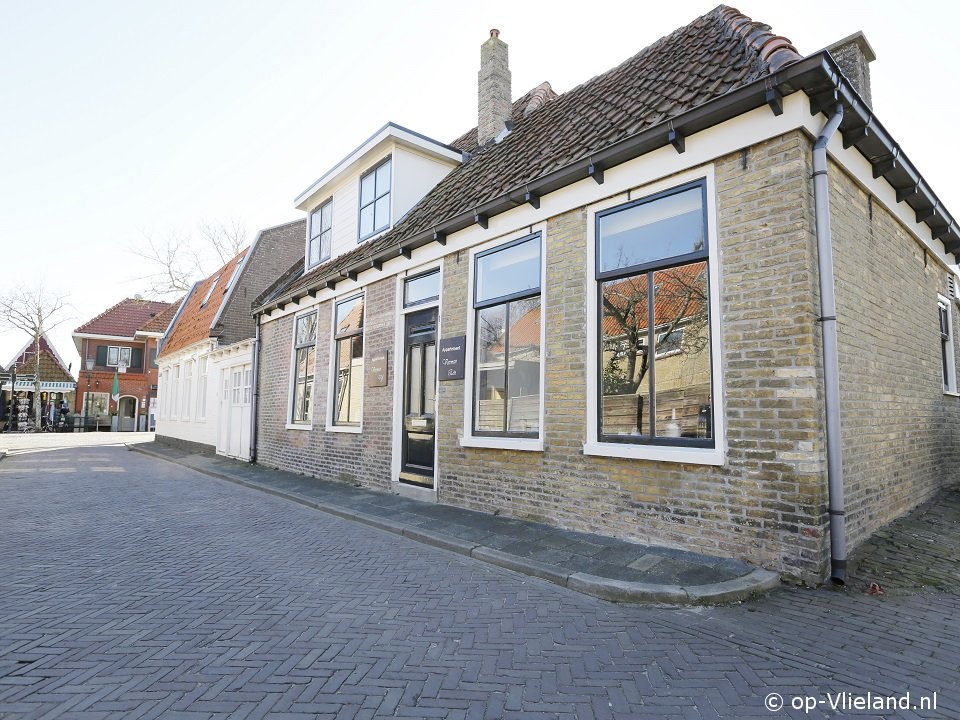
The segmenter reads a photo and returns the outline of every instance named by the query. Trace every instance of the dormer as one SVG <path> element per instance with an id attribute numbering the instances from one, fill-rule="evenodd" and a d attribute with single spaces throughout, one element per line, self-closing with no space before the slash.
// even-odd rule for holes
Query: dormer
<path id="1" fill-rule="evenodd" d="M 305 271 L 353 249 L 360 243 L 371 241 L 390 229 L 449 172 L 463 161 L 461 151 L 395 124 L 388 123 L 296 198 L 295 207 L 308 213 L 305 247 Z"/>

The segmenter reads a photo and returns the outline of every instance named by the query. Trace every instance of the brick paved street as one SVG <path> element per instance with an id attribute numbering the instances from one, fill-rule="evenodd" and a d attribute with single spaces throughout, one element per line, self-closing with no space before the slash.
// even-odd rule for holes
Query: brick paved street
<path id="1" fill-rule="evenodd" d="M 444 717 L 455 718 L 960 717 L 960 597 L 957 588 L 899 583 L 889 554 L 881 584 L 897 590 L 881 597 L 864 596 L 858 583 L 847 591 L 780 590 L 759 601 L 726 607 L 682 609 L 618 606 L 202 475 L 116 446 L 15 454 L 0 462 L 0 718 L 301 718 Z M 832 711 L 824 704 L 809 713 L 790 707 L 792 697 L 866 692 L 922 697 L 937 692 L 937 710 Z M 958 558 L 942 551 L 935 577 L 949 578 Z M 774 690 L 784 696 L 786 709 L 772 714 L 763 701 Z"/>

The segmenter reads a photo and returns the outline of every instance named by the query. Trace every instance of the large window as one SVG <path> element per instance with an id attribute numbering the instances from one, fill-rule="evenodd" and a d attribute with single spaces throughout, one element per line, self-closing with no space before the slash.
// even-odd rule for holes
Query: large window
<path id="1" fill-rule="evenodd" d="M 943 388 L 945 392 L 957 392 L 956 375 L 952 334 L 952 319 L 950 301 L 940 295 L 938 300 L 941 355 Z"/>
<path id="2" fill-rule="evenodd" d="M 598 364 L 599 403 L 598 434 L 600 441 L 702 447 L 714 447 L 708 260 L 704 183 L 694 183 L 599 213 L 596 219 L 596 259 L 600 341 Z"/>
<path id="3" fill-rule="evenodd" d="M 186 360 L 183 365 L 183 383 L 182 390 L 183 394 L 182 411 L 182 420 L 191 420 L 192 392 L 192 381 L 194 360 Z"/>
<path id="4" fill-rule="evenodd" d="M 311 213 L 309 225 L 308 267 L 312 267 L 330 258 L 331 254 L 332 224 L 332 210 L 333 202 L 331 198 L 317 209 Z"/>
<path id="5" fill-rule="evenodd" d="M 479 254 L 475 258 L 474 286 L 475 336 L 474 396 L 473 401 L 473 435 L 538 437 L 540 428 L 541 302 L 541 237 L 537 234 Z"/>
<path id="6" fill-rule="evenodd" d="M 296 318 L 295 331 L 293 400 L 291 414 L 291 422 L 299 424 L 309 424 L 311 420 L 311 406 L 313 391 L 316 339 L 317 312 L 313 312 Z M 234 396 L 239 392 L 239 377 L 234 377 Z M 240 402 L 237 397 L 234 402 Z"/>
<path id="7" fill-rule="evenodd" d="M 359 240 L 361 241 L 384 229 L 388 228 L 390 224 L 390 201 L 392 161 L 388 158 L 361 178 L 360 187 Z"/>
<path id="8" fill-rule="evenodd" d="M 206 408 L 206 400 L 208 377 L 208 356 L 203 356 L 198 361 L 197 397 L 196 410 L 196 418 L 201 421 L 205 420 Z"/>
<path id="9" fill-rule="evenodd" d="M 332 423 L 336 426 L 360 426 L 362 415 L 364 354 L 363 328 L 364 324 L 364 299 L 362 295 L 336 303 L 335 308 L 334 345 L 334 397 Z"/>

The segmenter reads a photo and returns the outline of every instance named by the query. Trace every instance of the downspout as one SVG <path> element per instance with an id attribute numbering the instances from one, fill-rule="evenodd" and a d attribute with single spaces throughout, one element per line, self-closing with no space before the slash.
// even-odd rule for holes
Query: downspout
<path id="1" fill-rule="evenodd" d="M 259 316 L 255 316 L 255 336 L 252 349 L 252 371 L 251 410 L 250 447 L 250 454 L 249 463 L 255 463 L 257 455 L 256 450 L 257 434 L 258 396 L 259 395 L 258 384 L 260 340 L 260 329 Z"/>
<path id="2" fill-rule="evenodd" d="M 839 373 L 836 320 L 835 285 L 832 251 L 832 235 L 830 217 L 827 147 L 843 119 L 844 111 L 842 104 L 838 103 L 816 141 L 813 152 L 813 174 L 820 302 L 824 375 L 829 522 L 831 554 L 831 581 L 842 586 L 845 581 L 847 561 L 845 535 L 844 483 L 843 476 L 839 392 Z"/>

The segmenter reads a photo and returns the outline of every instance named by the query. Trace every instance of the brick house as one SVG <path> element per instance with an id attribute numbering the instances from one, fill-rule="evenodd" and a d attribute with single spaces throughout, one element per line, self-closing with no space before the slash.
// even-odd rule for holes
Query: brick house
<path id="1" fill-rule="evenodd" d="M 243 459 L 248 459 L 252 429 L 250 412 L 256 324 L 251 313 L 251 302 L 298 258 L 302 263 L 305 221 L 299 220 L 260 231 L 250 246 L 211 275 L 194 285 L 164 336 L 159 354 L 160 390 L 156 431 L 158 439 L 170 443 L 214 449 L 220 454 Z"/>
<path id="2" fill-rule="evenodd" d="M 880 527 L 957 479 L 958 418 L 955 264 L 960 228 L 872 110 L 868 66 L 874 53 L 861 33 L 804 58 L 785 37 L 721 5 L 612 69 L 559 96 L 544 82 L 512 103 L 506 47 L 495 30 L 481 48 L 478 127 L 445 144 L 389 123 L 301 194 L 295 206 L 308 213 L 304 258 L 256 301 L 261 334 L 254 457 L 264 465 L 581 530 L 750 561 L 802 582 L 843 581 L 847 553 Z"/>
<path id="3" fill-rule="evenodd" d="M 0 428 L 6 428 L 12 416 L 15 423 L 10 423 L 10 427 L 23 421 L 34 422 L 34 404 L 36 389 L 36 343 L 31 339 L 10 361 L 5 370 L 0 365 L 0 373 L 3 377 L 0 387 Z M 72 368 L 64 361 L 46 335 L 41 335 L 39 345 L 39 370 L 40 390 L 39 397 L 41 408 L 52 402 L 57 408 L 64 402 L 73 408 L 76 382 L 71 372 Z M 12 383 L 14 370 L 17 376 L 16 387 Z M 13 403 L 11 416 L 11 400 Z"/>
<path id="4" fill-rule="evenodd" d="M 150 410 L 157 391 L 157 344 L 177 307 L 175 303 L 135 298 L 126 298 L 76 329 L 72 335 L 81 359 L 79 387 L 74 407 L 80 425 L 86 429 L 130 431 L 145 430 L 150 426 Z M 119 386 L 119 398 L 115 400 L 111 396 L 115 376 Z M 118 421 L 112 423 L 114 415 Z"/>

